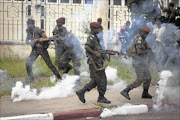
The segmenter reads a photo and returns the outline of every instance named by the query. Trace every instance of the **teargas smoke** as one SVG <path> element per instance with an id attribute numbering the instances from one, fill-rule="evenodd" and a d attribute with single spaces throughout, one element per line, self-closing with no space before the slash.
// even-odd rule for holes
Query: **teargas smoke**
<path id="1" fill-rule="evenodd" d="M 147 105 L 142 105 L 144 104 L 140 105 L 133 105 L 129 103 L 125 104 L 123 106 L 119 106 L 111 109 L 107 109 L 107 108 L 103 110 L 103 111 L 100 116 L 102 118 L 110 117 L 116 115 L 120 115 L 135 114 L 139 114 L 148 112 L 148 108 Z"/>
<path id="2" fill-rule="evenodd" d="M 163 100 L 165 97 L 166 91 L 165 91 L 167 87 L 168 82 L 170 77 L 174 76 L 173 75 L 171 71 L 165 70 L 167 71 L 162 71 L 160 74 L 160 81 L 158 82 L 159 86 L 159 87 L 156 91 L 156 96 L 153 100 L 154 105 L 153 103 L 153 109 L 156 111 L 160 111 L 162 108 Z"/>
<path id="3" fill-rule="evenodd" d="M 127 85 L 127 82 L 123 80 L 122 81 L 119 77 L 118 79 L 117 70 L 117 68 L 115 68 L 108 66 L 105 71 L 107 79 L 107 81 L 111 83 L 111 85 L 109 85 L 108 84 L 107 89 L 114 90 L 120 90 L 124 89 Z"/>
<path id="4" fill-rule="evenodd" d="M 66 97 L 73 94 L 74 93 L 75 81 L 79 79 L 79 76 L 71 75 L 64 75 L 62 81 L 58 81 L 56 85 L 52 87 L 45 87 L 41 89 L 39 93 L 37 93 L 37 89 L 31 89 L 29 85 L 27 85 L 24 87 L 22 82 L 18 81 L 17 83 L 16 81 L 16 86 L 12 88 L 11 96 L 11 100 L 14 102 L 25 100 L 36 99 L 48 99 L 55 98 Z"/>

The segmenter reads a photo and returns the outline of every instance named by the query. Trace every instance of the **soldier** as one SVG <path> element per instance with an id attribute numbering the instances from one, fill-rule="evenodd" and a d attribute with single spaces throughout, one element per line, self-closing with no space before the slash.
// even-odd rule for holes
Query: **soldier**
<path id="1" fill-rule="evenodd" d="M 62 50 L 63 52 L 62 48 L 63 46 L 61 41 L 59 41 L 59 42 L 55 40 L 54 42 L 55 46 L 55 65 L 58 65 L 58 61 L 62 55 L 63 54 Z M 59 18 L 56 20 L 56 22 L 57 24 L 55 28 L 52 33 L 54 34 L 52 35 L 56 35 L 59 34 L 59 28 L 63 26 L 65 23 L 65 18 L 63 17 Z"/>
<path id="2" fill-rule="evenodd" d="M 89 91 L 97 86 L 98 92 L 99 92 L 99 96 L 97 101 L 109 104 L 112 102 L 108 100 L 104 97 L 105 91 L 106 93 L 107 80 L 105 72 L 105 68 L 103 66 L 104 58 L 103 60 L 101 54 L 96 51 L 101 50 L 102 50 L 102 45 L 101 47 L 100 42 L 97 36 L 100 30 L 98 29 L 102 26 L 97 22 L 92 22 L 91 24 L 90 22 L 91 34 L 90 32 L 88 39 L 87 37 L 87 42 L 85 43 L 85 47 L 88 58 L 87 64 L 88 62 L 89 66 L 90 74 L 91 81 L 87 84 L 80 90 L 76 92 L 77 95 L 81 102 L 85 103 L 86 101 L 84 97 L 85 92 L 88 91 Z M 110 53 L 113 54 L 113 52 Z"/>
<path id="3" fill-rule="evenodd" d="M 65 71 L 62 73 L 67 73 L 73 68 L 74 71 L 74 75 L 80 75 L 79 66 L 80 68 L 80 56 L 82 56 L 78 54 L 82 54 L 77 52 L 80 52 L 80 44 L 76 44 L 78 43 L 78 40 L 75 38 L 76 37 L 71 34 L 73 33 L 68 32 L 65 27 L 61 27 L 59 28 L 60 34 L 60 35 L 63 39 L 62 41 L 64 46 L 63 47 L 63 52 L 60 58 L 58 63 L 58 67 L 59 69 L 63 69 Z M 74 67 L 72 67 L 69 63 L 72 59 L 73 66 Z"/>
<path id="4" fill-rule="evenodd" d="M 178 10 L 174 8 L 174 3 L 170 2 L 168 8 L 163 7 L 163 3 L 164 4 L 162 0 L 162 6 L 160 3 L 160 7 L 164 13 L 165 11 L 166 13 L 166 18 L 168 23 L 172 23 L 175 24 L 175 20 L 177 19 L 175 19 L 177 15 L 178 16 L 179 15 L 179 11 Z"/>
<path id="5" fill-rule="evenodd" d="M 103 49 L 105 49 L 103 35 L 103 28 L 101 25 L 100 29 L 100 31 L 97 35 L 100 41 L 100 45 L 101 45 Z M 97 21 L 100 25 L 102 24 L 102 18 L 98 18 Z"/>
<path id="6" fill-rule="evenodd" d="M 33 82 L 34 80 L 32 69 L 32 65 L 39 55 L 41 55 L 44 60 L 53 73 L 53 74 L 57 76 L 58 79 L 61 79 L 61 77 L 56 69 L 52 63 L 50 59 L 50 57 L 48 53 L 47 49 L 49 46 L 49 41 L 43 41 L 47 39 L 47 38 L 46 34 L 42 30 L 37 27 L 35 27 L 35 21 L 32 19 L 28 19 L 27 24 L 27 34 L 26 43 L 31 45 L 32 49 L 32 50 L 29 57 L 28 58 L 26 62 L 26 67 L 29 79 L 29 82 Z"/>
<path id="7" fill-rule="evenodd" d="M 135 81 L 127 86 L 124 90 L 120 92 L 124 97 L 130 100 L 130 98 L 128 92 L 134 88 L 135 88 L 141 85 L 142 82 L 143 84 L 143 88 L 144 90 L 142 94 L 142 98 L 147 98 L 151 99 L 152 97 L 148 92 L 149 87 L 150 85 L 151 79 L 151 75 L 149 70 L 148 69 L 147 60 L 148 56 L 152 55 L 153 54 L 151 49 L 148 45 L 145 39 L 150 31 L 149 27 L 143 26 L 140 28 L 140 32 L 135 39 L 133 43 L 127 51 L 127 54 L 132 57 L 133 62 L 133 66 L 135 70 L 137 77 L 136 81 Z"/>

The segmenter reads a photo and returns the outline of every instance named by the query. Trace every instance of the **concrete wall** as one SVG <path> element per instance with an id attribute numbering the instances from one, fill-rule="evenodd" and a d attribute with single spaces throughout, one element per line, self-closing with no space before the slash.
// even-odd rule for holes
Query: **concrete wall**
<path id="1" fill-rule="evenodd" d="M 41 20 L 44 20 L 44 29 L 48 37 L 52 35 L 52 31 L 54 28 L 56 24 L 56 19 L 60 17 L 64 17 L 66 18 L 66 22 L 65 26 L 66 26 L 68 30 L 72 30 L 73 33 L 80 39 L 81 43 L 85 43 L 87 36 L 84 32 L 86 28 L 89 28 L 89 23 L 97 20 L 100 16 L 103 20 L 102 24 L 104 28 L 105 33 L 106 32 L 108 28 L 108 21 L 110 21 L 110 29 L 112 30 L 119 31 L 120 26 L 124 24 L 128 19 L 129 21 L 129 17 L 127 18 L 128 13 L 125 15 L 126 10 L 127 12 L 127 7 L 123 5 L 125 5 L 125 0 L 121 0 L 122 4 L 120 5 L 113 5 L 113 0 L 111 0 L 111 4 L 109 7 L 109 0 L 93 0 L 93 4 L 85 4 L 85 0 L 81 0 L 81 4 L 75 4 L 74 5 L 73 0 L 69 0 L 69 3 L 60 3 L 60 0 L 55 3 L 51 3 L 47 1 L 49 0 L 44 0 L 44 2 L 41 2 L 41 0 L 30 0 L 32 1 L 24 0 L 23 2 L 19 1 L 11 0 L 1 0 L 0 3 L 0 41 L 16 42 L 20 42 L 24 43 L 24 41 L 26 37 L 26 22 L 28 18 L 33 18 L 36 22 L 36 26 L 40 27 L 41 29 Z M 31 5 L 31 15 L 28 15 L 28 5 Z M 43 6 L 44 8 L 44 16 L 41 15 L 41 10 Z M 110 8 L 110 12 L 111 14 L 109 19 L 108 17 L 109 8 Z"/>

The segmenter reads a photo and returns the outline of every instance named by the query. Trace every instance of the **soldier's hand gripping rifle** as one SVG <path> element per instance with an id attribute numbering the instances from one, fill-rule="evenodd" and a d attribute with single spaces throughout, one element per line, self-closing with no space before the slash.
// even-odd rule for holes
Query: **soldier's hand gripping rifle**
<path id="1" fill-rule="evenodd" d="M 110 55 L 119 55 L 117 56 L 121 55 L 124 55 L 124 59 L 125 57 L 127 59 L 126 55 L 121 51 L 121 52 L 110 50 L 98 50 L 98 51 L 101 55 L 102 57 L 108 61 L 110 61 Z"/>

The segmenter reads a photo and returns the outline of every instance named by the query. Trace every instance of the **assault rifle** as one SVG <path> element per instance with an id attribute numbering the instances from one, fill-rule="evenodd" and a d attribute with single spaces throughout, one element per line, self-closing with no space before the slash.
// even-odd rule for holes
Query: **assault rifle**
<path id="1" fill-rule="evenodd" d="M 126 54 L 125 54 L 121 51 L 122 52 L 108 50 L 98 50 L 98 51 L 104 59 L 108 60 L 109 62 L 110 60 L 110 55 L 124 55 L 124 59 L 125 57 L 127 60 Z M 113 53 L 115 54 L 112 54 Z"/>

